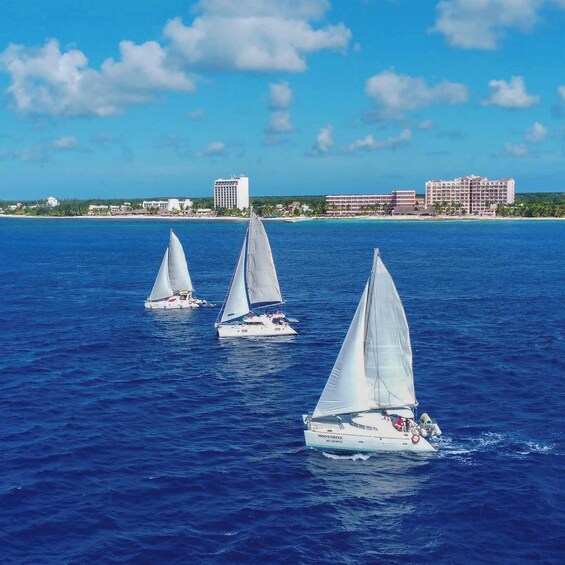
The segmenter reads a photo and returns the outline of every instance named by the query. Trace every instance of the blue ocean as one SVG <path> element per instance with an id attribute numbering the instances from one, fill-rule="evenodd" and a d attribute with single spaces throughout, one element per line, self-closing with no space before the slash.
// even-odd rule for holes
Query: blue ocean
<path id="1" fill-rule="evenodd" d="M 322 221 L 266 224 L 289 317 L 299 318 L 298 337 L 219 341 L 213 327 L 219 308 L 148 312 L 144 307 L 173 227 L 184 246 L 197 296 L 222 303 L 246 230 L 246 222 L 0 218 L 0 560 L 3 564 L 370 563 L 541 563 L 562 563 L 565 552 L 564 394 L 565 356 L 565 223 L 557 221 Z M 334 455 L 304 448 L 302 415 L 315 408 L 369 275 L 374 247 L 378 247 L 403 300 L 411 331 L 417 396 L 421 409 L 437 419 L 444 433 L 434 454 Z"/>

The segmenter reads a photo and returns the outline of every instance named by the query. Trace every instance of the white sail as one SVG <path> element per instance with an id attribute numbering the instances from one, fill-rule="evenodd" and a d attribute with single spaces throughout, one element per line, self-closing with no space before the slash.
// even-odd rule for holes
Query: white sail
<path id="1" fill-rule="evenodd" d="M 314 418 L 324 416 L 342 414 L 366 410 L 370 408 L 366 385 L 364 361 L 364 335 L 365 331 L 368 287 L 368 282 L 333 368 L 313 414 Z"/>
<path id="2" fill-rule="evenodd" d="M 247 244 L 247 235 L 246 235 L 229 289 L 228 294 L 221 313 L 220 323 L 231 321 L 246 315 L 250 310 L 245 281 L 245 259 Z"/>
<path id="3" fill-rule="evenodd" d="M 186 290 L 190 293 L 194 290 L 192 284 L 185 255 L 181 244 L 178 238 L 171 229 L 170 233 L 169 250 L 169 261 L 168 266 L 170 285 L 174 294 L 182 290 Z"/>
<path id="4" fill-rule="evenodd" d="M 372 406 L 380 408 L 413 406 L 417 404 L 415 396 L 412 365 L 412 355 L 408 325 L 403 306 L 393 281 L 381 259 L 378 250 L 376 250 L 372 273 L 369 281 L 365 346 L 365 375 Z"/>
<path id="5" fill-rule="evenodd" d="M 268 237 L 262 223 L 253 210 L 251 210 L 248 231 L 247 257 L 246 268 L 246 277 L 249 301 L 251 308 L 255 307 L 279 304 L 283 302 Z"/>
<path id="6" fill-rule="evenodd" d="M 165 252 L 160 268 L 150 295 L 147 299 L 151 301 L 163 299 L 173 296 L 173 291 L 170 285 L 168 264 L 169 258 L 169 251 L 168 248 Z"/>

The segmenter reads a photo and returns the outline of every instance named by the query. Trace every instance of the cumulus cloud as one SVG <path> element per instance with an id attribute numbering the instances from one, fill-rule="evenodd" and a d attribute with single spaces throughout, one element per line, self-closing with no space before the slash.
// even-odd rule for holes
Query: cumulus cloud
<path id="1" fill-rule="evenodd" d="M 444 81 L 432 86 L 428 86 L 423 78 L 398 74 L 391 70 L 387 70 L 371 77 L 365 83 L 365 93 L 376 103 L 376 117 L 382 119 L 401 118 L 406 110 L 411 110 L 439 103 L 458 104 L 466 101 L 468 97 L 468 88 L 463 84 Z"/>
<path id="2" fill-rule="evenodd" d="M 437 4 L 436 11 L 437 16 L 435 24 L 431 31 L 445 36 L 449 45 L 460 48 L 472 48 L 489 50 L 496 49 L 506 34 L 506 30 L 515 29 L 527 32 L 533 28 L 539 19 L 538 10 L 545 0 L 442 0 Z"/>
<path id="3" fill-rule="evenodd" d="M 539 102 L 539 96 L 531 95 L 527 93 L 524 79 L 520 76 L 515 76 L 508 82 L 501 80 L 491 80 L 488 84 L 490 91 L 490 97 L 482 101 L 482 105 L 493 105 L 505 108 L 516 109 L 523 109 L 533 106 Z"/>
<path id="4" fill-rule="evenodd" d="M 563 103 L 564 101 L 565 103 L 565 85 L 561 85 L 563 86 L 559 86 L 557 90 L 558 95 Z"/>
<path id="5" fill-rule="evenodd" d="M 540 123 L 536 121 L 527 131 L 525 135 L 526 140 L 531 141 L 529 142 L 537 143 L 545 140 L 548 132 L 547 128 Z"/>
<path id="6" fill-rule="evenodd" d="M 318 156 L 325 155 L 331 152 L 334 143 L 333 138 L 333 127 L 330 123 L 326 126 L 321 128 L 318 133 L 316 140 L 316 142 L 311 150 L 310 155 Z"/>
<path id="7" fill-rule="evenodd" d="M 193 10 L 199 15 L 187 27 L 180 18 L 170 19 L 163 32 L 171 43 L 171 50 L 192 68 L 231 71 L 245 71 L 266 72 L 277 71 L 300 72 L 306 69 L 306 55 L 321 50 L 346 51 L 352 33 L 343 23 L 315 28 L 312 23 L 321 19 L 329 9 L 329 2 L 324 0 L 246 0 L 235 2 L 228 0 L 201 0 Z"/>
<path id="8" fill-rule="evenodd" d="M 410 129 L 406 128 L 396 137 L 390 137 L 383 141 L 376 140 L 372 134 L 367 135 L 365 138 L 355 141 L 347 146 L 341 148 L 341 152 L 348 154 L 356 152 L 360 150 L 370 151 L 384 149 L 392 150 L 408 144 L 412 138 L 412 134 Z"/>
<path id="9" fill-rule="evenodd" d="M 194 88 L 194 82 L 183 72 L 168 65 L 165 52 L 158 43 L 151 41 L 139 45 L 123 40 L 119 45 L 121 57 L 119 61 L 108 59 L 103 62 L 99 71 L 89 68 L 87 58 L 81 51 L 73 49 L 62 53 L 57 40 L 50 40 L 41 48 L 28 48 L 13 44 L 0 54 L 0 67 L 11 75 L 11 83 L 8 89 L 14 109 L 25 114 L 41 114 L 71 116 L 105 116 L 118 113 L 127 106 L 150 102 L 159 92 L 172 91 L 191 92 Z"/>
<path id="10" fill-rule="evenodd" d="M 54 149 L 59 150 L 68 150 L 77 148 L 79 144 L 78 139 L 74 136 L 64 136 L 59 138 L 52 141 L 51 145 Z"/>
<path id="11" fill-rule="evenodd" d="M 277 145 L 289 140 L 284 139 L 285 134 L 295 131 L 291 119 L 290 107 L 292 102 L 293 93 L 292 90 L 286 81 L 269 84 L 269 124 L 265 129 L 266 137 L 264 143 L 267 147 Z"/>

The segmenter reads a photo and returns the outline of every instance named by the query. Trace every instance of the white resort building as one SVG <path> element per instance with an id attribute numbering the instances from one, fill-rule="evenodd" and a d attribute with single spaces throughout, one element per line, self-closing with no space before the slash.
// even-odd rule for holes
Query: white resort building
<path id="1" fill-rule="evenodd" d="M 426 206 L 434 206 L 435 204 L 460 205 L 466 213 L 477 215 L 494 215 L 494 205 L 501 203 L 506 204 L 513 204 L 515 200 L 515 180 L 507 178 L 495 180 L 490 180 L 484 177 L 471 175 L 466 177 L 457 178 L 451 181 L 441 180 L 431 180 L 426 182 Z"/>
<path id="2" fill-rule="evenodd" d="M 238 208 L 240 211 L 249 207 L 249 180 L 247 176 L 240 175 L 225 179 L 216 179 L 214 185 L 214 208 Z"/>
<path id="3" fill-rule="evenodd" d="M 170 212 L 186 210 L 191 209 L 194 203 L 188 198 L 183 200 L 176 198 L 171 198 L 166 200 L 144 201 L 142 203 L 142 207 L 147 210 L 155 208 L 160 211 L 166 211 Z"/>

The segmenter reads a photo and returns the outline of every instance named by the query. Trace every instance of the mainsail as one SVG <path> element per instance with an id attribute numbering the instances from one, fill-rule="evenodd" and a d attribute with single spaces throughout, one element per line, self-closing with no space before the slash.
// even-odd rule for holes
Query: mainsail
<path id="1" fill-rule="evenodd" d="M 248 295 L 251 308 L 279 304 L 283 302 L 270 245 L 264 226 L 253 210 L 251 210 L 247 241 L 247 261 L 246 268 Z"/>
<path id="2" fill-rule="evenodd" d="M 172 289 L 175 294 L 182 290 L 187 290 L 189 293 L 194 291 L 192 284 L 185 255 L 181 244 L 178 238 L 171 229 L 170 233 L 169 250 L 169 261 L 168 268 L 170 283 Z"/>
<path id="3" fill-rule="evenodd" d="M 228 322 L 243 317 L 254 308 L 279 304 L 283 302 L 268 237 L 262 223 L 253 210 L 251 210 L 249 224 L 243 244 L 226 299 L 220 315 L 220 323 Z"/>
<path id="4" fill-rule="evenodd" d="M 313 417 L 359 412 L 375 408 L 411 407 L 417 405 L 414 389 L 412 365 L 412 356 L 408 326 L 402 304 L 392 279 L 380 257 L 379 251 L 375 250 L 373 268 L 354 317 L 334 366 L 314 412 Z"/>

